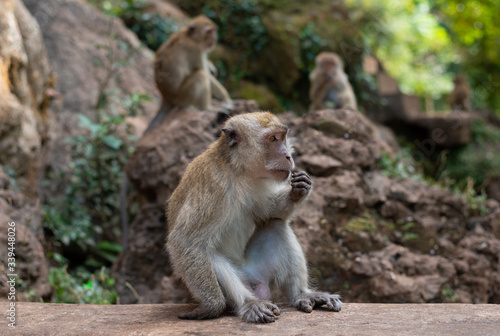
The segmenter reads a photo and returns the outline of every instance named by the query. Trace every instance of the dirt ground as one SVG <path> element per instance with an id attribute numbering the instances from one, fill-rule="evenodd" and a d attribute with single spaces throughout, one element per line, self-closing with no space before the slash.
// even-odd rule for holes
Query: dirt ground
<path id="1" fill-rule="evenodd" d="M 18 303 L 16 310 L 16 329 L 8 328 L 5 318 L 0 326 L 0 335 L 121 335 L 272 335 L 456 335 L 500 335 L 500 305 L 484 304 L 475 305 L 467 304 L 345 304 L 341 312 L 336 313 L 325 310 L 316 310 L 309 314 L 284 306 L 280 317 L 276 322 L 264 325 L 246 324 L 233 316 L 225 316 L 214 320 L 196 321 L 181 320 L 176 317 L 179 312 L 191 308 L 187 305 L 172 304 L 130 305 L 81 305 L 30 303 Z M 6 311 L 6 302 L 1 302 L 2 311 Z"/>

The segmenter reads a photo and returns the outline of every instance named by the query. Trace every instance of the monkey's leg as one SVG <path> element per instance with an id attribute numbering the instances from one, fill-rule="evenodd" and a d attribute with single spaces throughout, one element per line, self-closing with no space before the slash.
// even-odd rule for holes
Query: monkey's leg
<path id="1" fill-rule="evenodd" d="M 276 316 L 280 314 L 279 308 L 271 302 L 257 299 L 252 292 L 248 290 L 243 283 L 242 279 L 246 276 L 232 264 L 228 259 L 221 255 L 216 255 L 213 259 L 213 263 L 217 279 L 227 299 L 229 305 L 233 307 L 239 317 L 245 322 L 260 323 L 265 323 L 274 322 Z"/>
<path id="2" fill-rule="evenodd" d="M 214 97 L 221 100 L 226 103 L 231 103 L 231 99 L 228 92 L 227 91 L 222 85 L 213 75 L 209 74 L 209 77 L 211 86 L 211 90 Z"/>
<path id="3" fill-rule="evenodd" d="M 218 282 L 211 259 L 208 256 L 208 252 L 195 249 L 186 249 L 179 253 L 173 250 L 174 246 L 168 246 L 172 261 L 176 270 L 182 277 L 186 285 L 195 298 L 200 301 L 200 306 L 191 312 L 182 312 L 177 316 L 182 319 L 205 319 L 214 318 L 220 316 L 226 308 L 226 300 Z M 174 262 L 180 260 L 182 262 Z"/>
<path id="4" fill-rule="evenodd" d="M 193 105 L 202 110 L 206 110 L 210 107 L 211 99 L 211 85 L 208 73 L 204 70 L 198 70 L 186 78 L 178 91 L 182 93 L 182 97 L 179 97 L 179 105 L 186 106 Z"/>
<path id="5" fill-rule="evenodd" d="M 275 278 L 277 283 L 282 285 L 286 292 L 292 306 L 297 307 L 300 311 L 310 312 L 316 307 L 325 305 L 331 310 L 340 312 L 342 303 L 339 295 L 312 291 L 309 287 L 307 265 L 303 251 L 294 233 L 288 224 L 279 221 L 275 221 L 269 224 L 273 226 L 269 237 L 274 243 L 275 252 L 269 251 L 276 254 L 280 259 L 279 263 L 281 266 L 275 274 Z"/>

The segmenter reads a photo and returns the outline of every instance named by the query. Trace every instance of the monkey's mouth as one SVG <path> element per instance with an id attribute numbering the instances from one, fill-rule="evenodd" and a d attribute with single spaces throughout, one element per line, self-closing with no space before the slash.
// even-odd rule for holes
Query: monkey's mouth
<path id="1" fill-rule="evenodd" d="M 275 169 L 271 170 L 274 174 L 275 175 L 281 178 L 285 179 L 289 176 L 290 172 L 290 170 L 278 169 Z"/>

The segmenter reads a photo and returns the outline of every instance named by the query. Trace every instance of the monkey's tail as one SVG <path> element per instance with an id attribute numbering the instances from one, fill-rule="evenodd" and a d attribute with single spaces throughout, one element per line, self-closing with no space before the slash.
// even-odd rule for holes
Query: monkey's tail
<path id="1" fill-rule="evenodd" d="M 162 101 L 162 103 L 156 115 L 150 123 L 146 129 L 143 134 L 143 137 L 153 129 L 153 128 L 162 123 L 162 122 L 166 116 L 170 111 L 172 108 L 172 106 L 164 101 Z"/>

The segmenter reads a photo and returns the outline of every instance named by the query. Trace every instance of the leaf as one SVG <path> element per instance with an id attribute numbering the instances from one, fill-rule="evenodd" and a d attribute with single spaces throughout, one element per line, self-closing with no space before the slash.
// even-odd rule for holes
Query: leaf
<path id="1" fill-rule="evenodd" d="M 122 247 L 120 244 L 108 241 L 102 241 L 97 244 L 97 248 L 103 250 L 105 250 L 113 252 L 120 253 L 122 249 Z"/>
<path id="2" fill-rule="evenodd" d="M 86 116 L 82 114 L 78 114 L 79 124 L 80 127 L 85 128 L 91 131 L 92 134 L 94 134 L 98 131 L 101 126 L 101 125 L 98 124 L 93 122 L 91 119 Z"/>
<path id="3" fill-rule="evenodd" d="M 115 136 L 107 135 L 102 138 L 102 139 L 105 144 L 113 149 L 118 150 L 121 146 L 123 143 L 124 142 Z"/>

